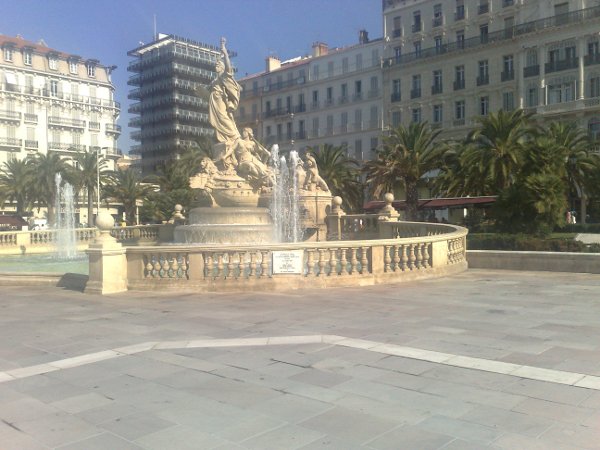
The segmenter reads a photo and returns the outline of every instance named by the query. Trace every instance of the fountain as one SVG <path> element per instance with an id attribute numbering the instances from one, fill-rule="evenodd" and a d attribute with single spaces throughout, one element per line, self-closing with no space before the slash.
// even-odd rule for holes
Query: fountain
<path id="1" fill-rule="evenodd" d="M 304 230 L 307 226 L 314 230 L 324 226 L 325 210 L 331 203 L 331 194 L 324 180 L 318 176 L 318 169 L 313 156 L 307 155 L 306 167 L 296 151 L 290 153 L 290 168 L 285 157 L 280 155 L 278 146 L 274 145 L 270 152 L 255 139 L 252 128 L 244 128 L 240 134 L 232 114 L 238 105 L 241 86 L 234 80 L 224 39 L 220 43 L 223 59 L 217 62 L 216 69 L 218 76 L 212 83 L 209 101 L 209 119 L 214 129 L 217 142 L 212 149 L 216 159 L 203 158 L 197 174 L 190 179 L 190 185 L 194 192 L 194 201 L 188 215 L 188 223 L 175 226 L 173 242 L 191 244 L 253 244 L 299 242 L 305 235 Z"/>
<path id="2" fill-rule="evenodd" d="M 56 216 L 56 256 L 60 259 L 72 259 L 77 257 L 77 249 L 75 219 L 74 196 L 73 188 L 68 182 L 63 183 L 61 173 L 55 174 L 56 196 L 55 206 Z"/>

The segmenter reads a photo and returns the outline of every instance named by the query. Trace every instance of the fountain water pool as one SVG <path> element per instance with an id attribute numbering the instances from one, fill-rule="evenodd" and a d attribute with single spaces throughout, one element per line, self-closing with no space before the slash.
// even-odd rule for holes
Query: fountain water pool
<path id="1" fill-rule="evenodd" d="M 57 231 L 56 244 L 57 257 L 60 259 L 72 259 L 77 257 L 76 233 L 75 220 L 74 195 L 73 188 L 68 182 L 62 183 L 62 176 L 58 172 L 55 176 L 56 192 L 56 202 L 55 206 L 56 216 L 56 227 Z"/>

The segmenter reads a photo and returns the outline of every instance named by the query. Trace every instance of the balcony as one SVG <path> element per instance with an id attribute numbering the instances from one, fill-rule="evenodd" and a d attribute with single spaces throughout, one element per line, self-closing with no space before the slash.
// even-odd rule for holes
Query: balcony
<path id="1" fill-rule="evenodd" d="M 443 25 L 444 19 L 443 21 L 443 16 L 437 16 L 439 17 L 434 17 L 432 20 L 432 26 L 433 28 L 440 27 Z"/>
<path id="2" fill-rule="evenodd" d="M 19 139 L 8 137 L 0 137 L 0 147 L 7 148 L 15 149 L 21 147 L 22 141 L 23 140 Z"/>
<path id="3" fill-rule="evenodd" d="M 320 103 L 317 101 L 311 103 L 311 110 L 318 110 L 320 106 Z"/>
<path id="4" fill-rule="evenodd" d="M 361 101 L 363 97 L 361 92 L 360 92 L 353 94 L 352 100 L 355 102 L 360 101 Z"/>
<path id="5" fill-rule="evenodd" d="M 589 54 L 584 56 L 584 65 L 587 66 L 600 64 L 600 53 L 595 53 L 597 54 Z"/>
<path id="6" fill-rule="evenodd" d="M 412 28 L 412 33 L 422 32 L 422 23 L 420 22 L 417 23 L 413 24 L 411 30 Z"/>
<path id="7" fill-rule="evenodd" d="M 510 80 L 514 80 L 514 70 L 506 70 L 502 72 L 501 73 L 501 82 L 510 81 Z"/>
<path id="8" fill-rule="evenodd" d="M 370 99 L 378 97 L 380 94 L 380 90 L 378 89 L 372 89 L 368 91 L 368 98 Z"/>
<path id="9" fill-rule="evenodd" d="M 106 133 L 120 134 L 122 129 L 120 125 L 112 124 L 113 123 L 108 123 L 105 125 L 105 129 Z"/>
<path id="10" fill-rule="evenodd" d="M 38 148 L 38 141 L 36 140 L 25 140 L 25 148 L 28 149 L 33 149 L 37 150 Z"/>
<path id="11" fill-rule="evenodd" d="M 434 95 L 441 94 L 443 91 L 442 85 L 440 84 L 434 84 L 431 88 L 431 94 Z"/>
<path id="12" fill-rule="evenodd" d="M 421 89 L 419 88 L 415 88 L 417 89 L 413 89 L 410 91 L 410 95 L 411 99 L 420 98 L 421 96 Z"/>
<path id="13" fill-rule="evenodd" d="M 461 90 L 465 88 L 465 80 L 463 79 L 458 79 L 454 81 L 453 86 L 454 90 Z"/>
<path id="14" fill-rule="evenodd" d="M 48 142 L 48 149 L 52 151 L 67 151 L 71 152 L 84 151 L 86 150 L 86 146 L 81 144 L 66 143 L 54 142 Z"/>
<path id="15" fill-rule="evenodd" d="M 487 74 L 485 75 L 481 75 L 476 78 L 476 84 L 477 86 L 488 85 L 489 83 L 489 75 Z"/>
<path id="16" fill-rule="evenodd" d="M 19 112 L 14 111 L 10 110 L 0 110 L 0 120 L 9 121 L 20 122 L 21 118 L 21 113 Z"/>
<path id="17" fill-rule="evenodd" d="M 464 5 L 462 6 L 457 8 L 454 14 L 454 20 L 456 21 L 460 21 L 465 19 L 465 10 Z"/>
<path id="18" fill-rule="evenodd" d="M 478 5 L 478 15 L 481 15 L 489 13 L 489 3 L 486 3 Z"/>
<path id="19" fill-rule="evenodd" d="M 567 59 L 550 62 L 545 64 L 545 73 L 551 73 L 566 70 L 574 69 L 578 68 L 578 58 L 567 58 Z"/>
<path id="20" fill-rule="evenodd" d="M 401 32 L 403 31 L 402 28 L 398 28 L 393 30 L 393 36 L 394 38 L 398 38 L 402 36 L 403 33 Z"/>
<path id="21" fill-rule="evenodd" d="M 100 129 L 100 124 L 99 122 L 95 122 L 90 121 L 88 124 L 89 129 L 95 131 L 99 131 Z"/>
<path id="22" fill-rule="evenodd" d="M 395 92 L 391 94 L 391 101 L 392 103 L 401 101 L 401 93 L 399 92 Z"/>
<path id="23" fill-rule="evenodd" d="M 514 6 L 515 3 L 514 0 L 502 0 L 502 7 L 504 8 L 512 6 Z"/>
<path id="24" fill-rule="evenodd" d="M 349 98 L 347 97 L 349 96 L 340 96 L 338 99 L 338 104 L 344 104 L 348 103 Z"/>
<path id="25" fill-rule="evenodd" d="M 24 117 L 25 122 L 33 123 L 37 123 L 38 121 L 38 116 L 35 114 L 30 114 L 26 113 L 25 112 Z"/>
<path id="26" fill-rule="evenodd" d="M 465 124 L 465 119 L 463 118 L 459 118 L 461 119 L 454 119 L 453 122 L 453 126 L 464 126 Z"/>
<path id="27" fill-rule="evenodd" d="M 57 126 L 75 128 L 85 128 L 85 121 L 83 120 L 66 118 L 57 116 L 49 116 L 48 119 L 48 125 L 53 126 Z"/>
<path id="28" fill-rule="evenodd" d="M 525 78 L 535 76 L 539 76 L 540 72 L 540 66 L 538 65 L 534 65 L 530 66 L 524 67 L 523 71 L 523 75 Z"/>

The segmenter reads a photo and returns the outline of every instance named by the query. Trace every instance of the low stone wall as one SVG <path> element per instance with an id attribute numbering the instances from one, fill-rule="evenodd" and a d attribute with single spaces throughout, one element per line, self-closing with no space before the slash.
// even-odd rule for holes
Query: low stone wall
<path id="1" fill-rule="evenodd" d="M 509 251 L 469 250 L 467 253 L 467 260 L 470 268 L 483 269 L 515 270 L 538 271 L 569 272 L 589 273 L 600 274 L 600 254 L 588 253 L 558 252 L 543 252 Z"/>
<path id="2" fill-rule="evenodd" d="M 90 257 L 90 278 L 85 291 L 104 294 L 131 290 L 190 290 L 216 291 L 281 290 L 341 286 L 356 286 L 398 282 L 450 275 L 467 269 L 465 241 L 467 230 L 457 226 L 400 222 L 380 223 L 391 236 L 402 236 L 404 232 L 412 237 L 395 237 L 388 239 L 315 242 L 245 246 L 189 246 L 183 245 L 120 247 L 116 244 L 92 244 L 87 252 Z M 273 256 L 274 252 L 297 252 L 301 266 L 295 274 L 281 274 L 273 270 Z M 421 236 L 417 235 L 419 230 L 425 233 Z"/>

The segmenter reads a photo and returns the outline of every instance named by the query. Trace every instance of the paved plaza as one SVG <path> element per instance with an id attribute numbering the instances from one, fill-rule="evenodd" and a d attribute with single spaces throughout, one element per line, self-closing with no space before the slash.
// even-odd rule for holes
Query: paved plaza
<path id="1" fill-rule="evenodd" d="M 442 449 L 449 450 L 492 449 L 600 449 L 600 275 L 535 272 L 471 270 L 456 277 L 392 285 L 322 290 L 309 289 L 280 293 L 205 294 L 201 293 L 132 293 L 100 297 L 58 288 L 3 287 L 0 296 L 0 450 L 189 449 Z"/>

